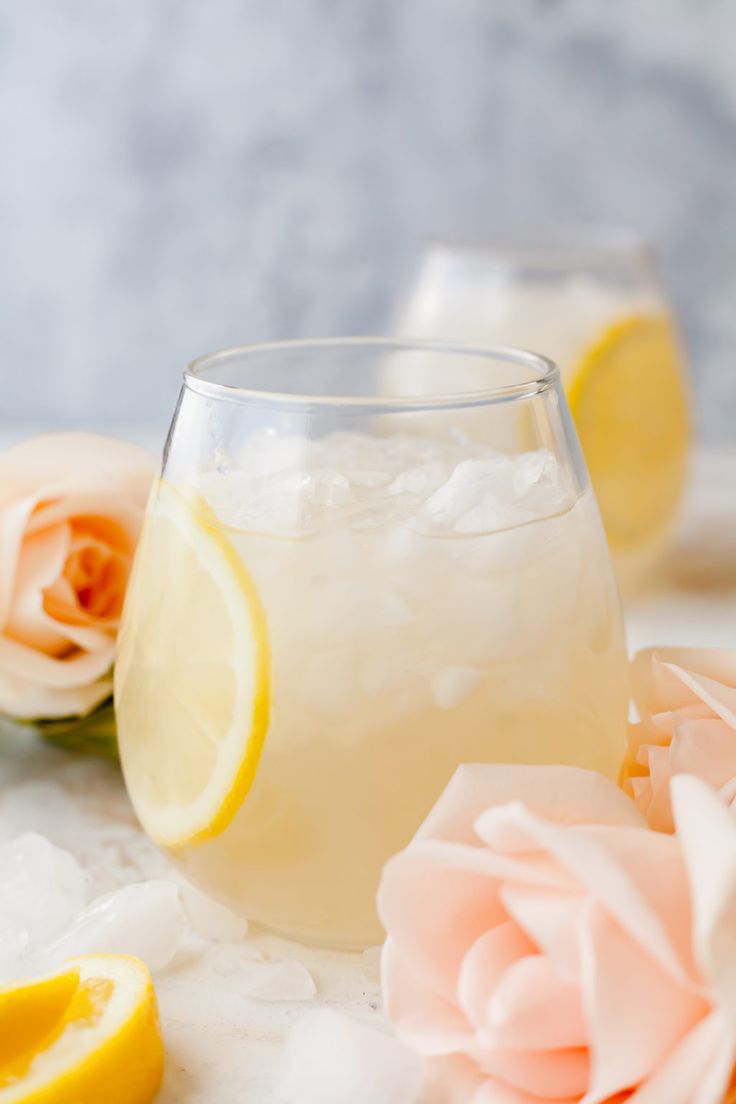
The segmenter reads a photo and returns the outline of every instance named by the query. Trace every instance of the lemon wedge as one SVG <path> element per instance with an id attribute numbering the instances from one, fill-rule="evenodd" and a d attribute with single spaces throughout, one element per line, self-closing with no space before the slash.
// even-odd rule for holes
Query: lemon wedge
<path id="1" fill-rule="evenodd" d="M 17 1055 L 37 1047 L 41 1041 L 60 1021 L 79 985 L 79 969 L 74 969 L 54 976 L 41 978 L 23 985 L 0 988 L 0 1069 Z"/>
<path id="2" fill-rule="evenodd" d="M 0 1104 L 121 1104 L 150 1104 L 162 1082 L 164 1056 L 155 995 L 148 970 L 140 960 L 120 955 L 88 955 L 72 961 L 56 976 L 18 983 L 0 990 Z"/>
<path id="3" fill-rule="evenodd" d="M 268 725 L 270 660 L 266 618 L 253 581 L 206 503 L 195 495 L 184 495 L 163 480 L 154 490 L 127 594 L 115 670 L 115 698 L 122 762 L 134 806 L 149 835 L 160 845 L 177 848 L 216 837 L 227 827 L 244 800 L 255 777 Z"/>
<path id="4" fill-rule="evenodd" d="M 646 555 L 647 549 L 656 548 L 675 518 L 683 488 L 689 432 L 688 401 L 677 342 L 672 325 L 664 315 L 631 316 L 614 323 L 586 353 L 565 381 L 568 397 L 612 551 L 619 554 Z"/>

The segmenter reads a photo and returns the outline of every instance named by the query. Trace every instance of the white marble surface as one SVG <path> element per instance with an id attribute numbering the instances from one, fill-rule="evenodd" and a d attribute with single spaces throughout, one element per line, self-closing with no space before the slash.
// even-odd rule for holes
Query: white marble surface
<path id="1" fill-rule="evenodd" d="M 159 1104 L 270 1104 L 275 1101 L 284 1037 L 306 1008 L 328 1006 L 380 1026 L 378 971 L 378 954 L 375 948 L 361 954 L 333 953 L 297 946 L 264 934 L 252 933 L 243 941 L 185 944 L 169 966 L 155 975 L 167 1052 L 167 1073 Z M 58 846 L 70 851 L 93 876 L 92 893 L 104 893 L 128 882 L 176 876 L 168 861 L 150 844 L 137 825 L 117 769 L 105 762 L 71 756 L 27 737 L 0 733 L 0 844 L 26 831 L 40 832 Z M 252 972 L 269 963 L 296 963 L 302 964 L 314 980 L 317 995 L 311 1000 L 275 1001 L 244 996 Z M 295 992 L 303 987 L 297 976 Z"/>
<path id="2" fill-rule="evenodd" d="M 156 979 L 169 1058 L 161 1104 L 275 1104 L 285 1033 L 309 1007 L 332 1007 L 381 1028 L 376 953 L 338 954 L 300 947 L 254 932 L 245 941 L 184 948 Z M 78 759 L 24 736 L 4 739 L 0 747 L 0 843 L 25 830 L 36 830 L 73 853 L 93 875 L 95 892 L 104 892 L 132 880 L 174 876 L 166 859 L 150 844 L 138 828 L 117 770 L 104 762 Z M 697 461 L 684 523 L 660 586 L 628 609 L 630 640 L 636 647 L 652 643 L 728 644 L 736 641 L 736 454 L 704 454 Z M 312 999 L 274 1002 L 244 995 L 248 972 L 269 962 L 299 962 L 314 979 L 316 994 Z"/>

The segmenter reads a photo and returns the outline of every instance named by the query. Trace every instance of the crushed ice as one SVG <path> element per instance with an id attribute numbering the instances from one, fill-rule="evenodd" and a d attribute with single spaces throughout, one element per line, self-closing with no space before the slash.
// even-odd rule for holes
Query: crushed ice
<path id="1" fill-rule="evenodd" d="M 406 1048 L 393 1036 L 328 1009 L 322 1009 L 305 1014 L 288 1037 L 282 1062 L 278 1097 L 282 1104 L 407 1104 L 416 1104 L 421 1092 L 422 1068 L 420 1059 Z"/>
<path id="2" fill-rule="evenodd" d="M 164 969 L 171 961 L 179 947 L 182 910 L 177 886 L 172 881 L 152 880 L 146 882 L 130 884 L 94 900 L 57 938 L 33 954 L 29 964 L 34 972 L 50 972 L 60 967 L 66 960 L 88 953 L 121 953 L 141 958 L 153 972 Z"/>
<path id="3" fill-rule="evenodd" d="M 571 491 L 551 451 L 543 449 L 512 455 L 497 452 L 475 441 L 405 435 L 378 436 L 356 433 L 336 433 L 317 439 L 280 435 L 269 429 L 255 432 L 231 463 L 201 476 L 200 487 L 225 525 L 254 532 L 301 536 L 344 527 L 371 528 L 395 521 L 434 533 L 466 535 L 495 532 L 558 512 L 572 504 Z"/>
<path id="4" fill-rule="evenodd" d="M 209 942 L 239 942 L 248 932 L 248 921 L 189 885 L 173 879 L 158 878 L 126 884 L 99 896 L 94 896 L 91 880 L 75 857 L 36 832 L 28 832 L 0 845 L 0 982 L 53 972 L 70 959 L 87 953 L 123 953 L 143 959 L 155 975 L 170 965 L 180 951 L 199 954 Z M 250 961 L 244 962 L 235 987 L 239 994 L 256 1000 L 275 1002 L 301 1002 L 311 1000 L 318 991 L 309 970 L 296 960 Z"/>
<path id="5" fill-rule="evenodd" d="M 51 939 L 77 916 L 87 903 L 89 892 L 89 880 L 72 855 L 56 847 L 40 834 L 30 832 L 0 846 L 0 974 L 8 977 L 17 973 L 17 967 Z"/>
<path id="6" fill-rule="evenodd" d="M 0 844 L 0 981 L 54 971 L 68 959 L 87 953 L 124 953 L 141 958 L 155 974 L 167 967 L 181 950 L 201 951 L 204 941 L 240 941 L 247 932 L 247 921 L 188 885 L 169 878 L 158 878 L 125 884 L 99 896 L 94 894 L 91 878 L 75 857 L 36 832 L 26 832 Z"/>

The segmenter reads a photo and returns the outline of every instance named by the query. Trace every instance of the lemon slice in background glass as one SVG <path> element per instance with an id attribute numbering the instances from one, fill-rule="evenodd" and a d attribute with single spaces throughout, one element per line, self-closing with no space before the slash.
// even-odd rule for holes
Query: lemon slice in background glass
<path id="1" fill-rule="evenodd" d="M 60 974 L 0 987 L 0 1104 L 150 1104 L 162 1081 L 164 1058 L 155 993 L 145 963 L 126 955 L 87 955 L 68 963 Z"/>
<path id="2" fill-rule="evenodd" d="M 611 324 L 565 376 L 567 394 L 622 585 L 636 582 L 657 557 L 675 521 L 684 486 L 689 435 L 688 398 L 678 345 L 672 322 L 664 315 L 630 316 Z"/>
<path id="3" fill-rule="evenodd" d="M 126 600 L 115 671 L 115 697 L 121 755 L 128 788 L 144 827 L 157 844 L 177 848 L 216 837 L 227 827 L 244 800 L 256 774 L 268 724 L 269 702 L 269 648 L 265 616 L 252 579 L 205 502 L 194 495 L 185 495 L 163 481 L 153 493 Z"/>

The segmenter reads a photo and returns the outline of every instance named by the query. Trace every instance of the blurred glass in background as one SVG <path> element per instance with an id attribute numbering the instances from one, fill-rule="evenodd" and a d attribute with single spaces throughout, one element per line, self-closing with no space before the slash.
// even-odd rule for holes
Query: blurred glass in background
<path id="1" fill-rule="evenodd" d="M 651 250 L 628 233 L 579 231 L 458 247 L 439 244 L 428 250 L 399 313 L 395 329 L 403 336 L 453 340 L 476 346 L 512 345 L 542 352 L 558 363 L 600 506 L 621 585 L 628 592 L 640 586 L 658 560 L 673 529 L 684 486 L 689 427 L 688 400 L 676 323 L 655 271 Z M 478 391 L 485 385 L 479 369 Z"/>

